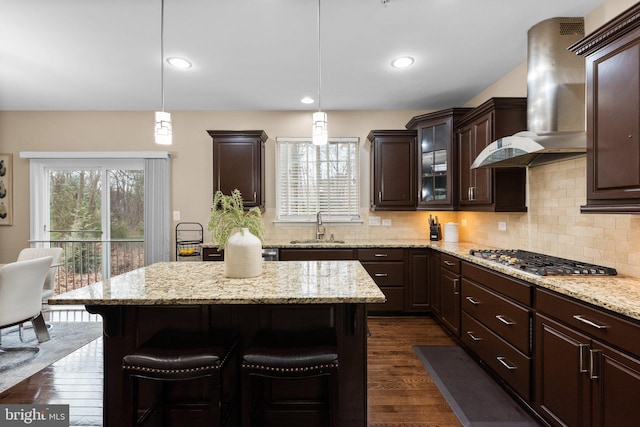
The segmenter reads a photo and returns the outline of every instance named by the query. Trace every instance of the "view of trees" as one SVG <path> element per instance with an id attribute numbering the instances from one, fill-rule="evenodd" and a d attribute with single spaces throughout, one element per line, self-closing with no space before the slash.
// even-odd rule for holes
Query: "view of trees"
<path id="1" fill-rule="evenodd" d="M 58 269 L 56 292 L 62 292 L 102 280 L 103 266 L 103 240 L 105 230 L 102 230 L 104 173 L 99 170 L 51 170 L 49 174 L 50 182 L 50 238 L 52 246 L 62 247 L 65 251 L 62 266 Z M 141 267 L 144 263 L 144 172 L 140 170 L 109 170 L 106 175 L 108 183 L 108 210 L 110 221 L 110 270 L 112 276 Z"/>
<path id="2" fill-rule="evenodd" d="M 101 172 L 94 170 L 55 170 L 50 172 L 50 188 L 51 192 L 50 211 L 50 225 L 52 233 L 51 240 L 57 240 L 62 238 L 83 239 L 99 239 L 101 228 L 101 213 L 102 205 L 101 194 L 103 186 Z M 144 175 L 142 171 L 111 170 L 109 174 L 109 184 L 111 231 L 111 239 L 117 239 L 143 238 L 144 230 Z"/>

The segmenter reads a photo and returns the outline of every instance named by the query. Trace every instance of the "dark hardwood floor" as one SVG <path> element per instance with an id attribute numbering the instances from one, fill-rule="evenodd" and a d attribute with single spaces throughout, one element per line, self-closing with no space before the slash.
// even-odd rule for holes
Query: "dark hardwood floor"
<path id="1" fill-rule="evenodd" d="M 454 345 L 443 330 L 429 317 L 370 317 L 369 324 L 371 335 L 368 341 L 368 418 L 370 427 L 424 427 L 428 426 L 451 427 L 460 425 L 455 416 L 411 348 L 415 345 Z M 0 394 L 0 403 L 70 404 L 70 426 L 102 426 L 102 362 L 103 352 L 102 339 L 100 338 Z M 76 313 L 68 316 L 66 321 L 88 321 L 83 316 Z M 66 316 L 60 312 L 57 316 Z"/>

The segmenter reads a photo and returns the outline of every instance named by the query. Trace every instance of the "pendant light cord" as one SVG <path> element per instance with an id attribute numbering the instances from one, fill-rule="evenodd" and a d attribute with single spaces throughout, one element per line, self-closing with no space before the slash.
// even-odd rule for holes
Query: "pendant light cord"
<path id="1" fill-rule="evenodd" d="M 318 0 L 317 28 L 318 34 L 318 38 L 317 43 L 318 41 L 318 112 L 322 111 L 321 106 L 321 86 L 322 82 L 321 71 L 321 0 Z"/>
<path id="2" fill-rule="evenodd" d="M 160 68 L 161 76 L 161 91 L 162 109 L 163 113 L 165 109 L 165 104 L 164 81 L 164 0 L 161 0 L 161 24 L 160 28 L 161 32 L 160 43 L 160 54 L 161 70 Z"/>

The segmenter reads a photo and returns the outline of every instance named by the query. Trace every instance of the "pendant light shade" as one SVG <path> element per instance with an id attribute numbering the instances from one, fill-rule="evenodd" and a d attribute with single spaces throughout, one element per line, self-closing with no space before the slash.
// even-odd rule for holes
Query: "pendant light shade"
<path id="1" fill-rule="evenodd" d="M 161 0 L 161 12 L 160 63 L 162 110 L 163 111 L 156 111 L 155 116 L 155 143 L 161 145 L 172 145 L 172 126 L 170 113 L 164 111 L 165 106 L 164 97 L 164 0 Z"/>
<path id="2" fill-rule="evenodd" d="M 161 145 L 172 145 L 172 128 L 171 117 L 170 113 L 162 111 L 157 111 L 155 114 L 155 143 Z"/>
<path id="3" fill-rule="evenodd" d="M 318 0 L 317 28 L 318 34 L 318 108 L 318 112 L 313 113 L 312 120 L 313 120 L 312 131 L 312 141 L 314 145 L 325 145 L 328 141 L 328 137 L 327 114 L 321 110 L 321 18 L 320 20 L 321 13 L 320 0 Z"/>
<path id="4" fill-rule="evenodd" d="M 322 145 L 327 144 L 328 140 L 327 119 L 327 113 L 319 111 L 313 114 L 312 143 L 316 145 Z"/>

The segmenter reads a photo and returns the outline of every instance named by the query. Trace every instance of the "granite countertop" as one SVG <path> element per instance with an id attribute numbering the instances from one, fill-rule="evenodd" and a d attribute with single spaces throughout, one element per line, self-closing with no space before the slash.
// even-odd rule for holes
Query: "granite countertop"
<path id="1" fill-rule="evenodd" d="M 293 243 L 289 240 L 270 239 L 263 242 L 263 248 L 296 248 L 300 249 L 307 248 L 330 248 L 334 249 L 347 248 L 428 248 L 431 242 L 423 239 L 373 240 L 347 240 L 342 243 L 338 243 L 329 239 L 319 242 Z M 218 245 L 211 243 L 206 243 L 201 246 L 207 248 L 217 248 Z"/>
<path id="2" fill-rule="evenodd" d="M 553 291 L 557 292 L 634 319 L 640 320 L 640 279 L 620 275 L 614 276 L 540 276 L 519 270 L 470 255 L 470 249 L 498 249 L 498 248 L 466 242 L 452 243 L 430 241 L 422 239 L 382 240 L 356 240 L 337 243 L 329 241 L 318 243 L 299 243 L 293 244 L 289 241 L 269 240 L 264 243 L 264 248 L 431 248 L 455 256 L 464 260 Z M 204 244 L 205 247 L 218 247 Z M 505 249 L 519 249 L 517 248 L 501 248 Z"/>
<path id="3" fill-rule="evenodd" d="M 151 265 L 51 298 L 49 305 L 154 305 L 209 304 L 319 304 L 342 303 L 385 303 L 385 296 L 358 261 L 319 261 L 279 262 L 264 262 L 262 275 L 254 278 L 234 279 L 224 277 L 224 264 L 220 262 L 164 262 Z"/>
<path id="4" fill-rule="evenodd" d="M 490 247 L 469 243 L 453 243 L 431 242 L 430 247 L 439 251 L 453 255 L 462 259 L 510 276 L 583 301 L 635 319 L 640 321 L 640 279 L 618 275 L 619 276 L 540 276 L 470 255 L 469 250 L 474 249 L 496 249 Z"/>

